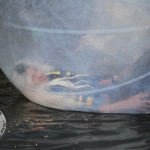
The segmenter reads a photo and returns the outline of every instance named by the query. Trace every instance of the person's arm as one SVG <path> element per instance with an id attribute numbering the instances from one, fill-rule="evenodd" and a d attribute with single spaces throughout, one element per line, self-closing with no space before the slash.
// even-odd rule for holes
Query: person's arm
<path id="1" fill-rule="evenodd" d="M 126 100 L 120 101 L 110 104 L 102 106 L 100 106 L 100 112 L 103 113 L 120 113 L 130 109 L 130 110 L 134 109 L 132 110 L 138 110 L 142 112 L 146 112 L 148 109 L 149 107 L 150 109 L 150 102 L 149 100 L 145 100 L 148 96 L 147 94 L 143 93 L 136 95 Z"/>
<path id="2" fill-rule="evenodd" d="M 118 78 L 118 76 L 114 76 L 113 78 L 104 80 L 101 81 L 100 84 L 101 87 L 110 85 L 117 82 Z"/>
<path id="3" fill-rule="evenodd" d="M 130 70 L 132 67 L 132 65 L 129 65 L 126 69 L 117 76 L 112 77 L 114 78 L 103 80 L 101 81 L 100 84 L 101 87 L 110 85 L 114 83 L 117 83 L 118 81 L 121 82 L 124 78 L 126 75 L 129 69 Z"/>

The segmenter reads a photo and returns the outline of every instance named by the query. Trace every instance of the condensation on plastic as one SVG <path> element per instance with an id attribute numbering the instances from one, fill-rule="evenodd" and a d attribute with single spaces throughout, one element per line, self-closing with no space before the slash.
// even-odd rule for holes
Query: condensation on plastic
<path id="1" fill-rule="evenodd" d="M 44 106 L 65 110 L 83 111 L 92 112 L 100 112 L 100 106 L 104 105 L 111 106 L 111 104 L 128 99 L 138 93 L 131 94 L 130 89 L 134 90 L 134 85 L 139 86 L 138 82 L 149 77 L 150 73 L 149 70 L 142 70 L 141 64 L 137 63 L 140 58 L 143 57 L 150 48 L 150 2 L 147 0 L 103 0 L 99 1 L 95 0 L 92 1 L 88 0 L 58 0 L 52 1 L 44 0 L 40 1 L 36 0 L 22 0 L 18 1 L 4 0 L 6 1 L 0 0 L 0 67 L 13 84 L 29 99 L 34 102 Z M 35 66 L 40 70 L 47 72 L 50 68 L 73 72 L 80 74 L 96 75 L 114 77 L 112 76 L 121 74 L 129 65 L 133 65 L 135 68 L 128 72 L 127 76 L 116 84 L 107 87 L 86 91 L 82 91 L 67 93 L 52 92 L 47 90 L 47 85 L 33 86 L 31 79 L 26 76 L 18 76 L 15 71 L 15 66 L 22 62 L 26 63 L 31 66 Z M 122 107 L 115 111 L 108 110 L 105 112 L 132 113 L 149 113 L 148 109 L 142 109 L 148 103 L 140 102 L 135 109 L 131 107 L 123 109 Z M 81 95 L 85 96 L 93 94 L 101 94 L 100 99 L 96 99 L 91 102 L 80 102 L 74 99 L 75 97 Z M 110 98 L 110 103 L 107 102 L 107 94 Z M 149 89 L 144 90 L 138 92 L 144 92 Z M 136 73 L 140 68 L 141 70 Z"/>

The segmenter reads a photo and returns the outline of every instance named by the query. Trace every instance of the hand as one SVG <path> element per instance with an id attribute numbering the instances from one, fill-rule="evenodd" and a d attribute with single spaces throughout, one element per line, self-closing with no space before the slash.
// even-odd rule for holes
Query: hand
<path id="1" fill-rule="evenodd" d="M 118 76 L 114 76 L 112 80 L 112 78 L 110 79 L 102 80 L 100 83 L 101 88 L 102 87 L 107 85 L 111 85 L 112 83 L 116 83 L 118 80 Z"/>
<path id="2" fill-rule="evenodd" d="M 150 100 L 147 100 L 148 96 L 146 93 L 141 93 L 139 94 L 134 96 L 128 99 L 126 105 L 128 105 L 128 108 L 131 109 L 135 109 L 139 111 L 144 113 L 144 112 L 148 111 L 148 110 L 150 107 Z"/>
<path id="3" fill-rule="evenodd" d="M 140 94 L 134 96 L 126 100 L 121 101 L 113 103 L 109 105 L 101 106 L 100 108 L 100 112 L 107 113 L 130 113 L 128 112 L 133 113 L 137 113 L 137 111 L 140 113 L 146 113 L 150 107 L 150 100 L 147 100 L 148 95 L 144 93 L 140 93 Z"/>

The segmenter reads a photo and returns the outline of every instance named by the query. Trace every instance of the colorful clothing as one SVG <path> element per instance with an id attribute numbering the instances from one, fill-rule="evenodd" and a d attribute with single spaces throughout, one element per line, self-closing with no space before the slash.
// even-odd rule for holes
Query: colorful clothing
<path id="1" fill-rule="evenodd" d="M 88 85 L 92 88 L 89 89 L 94 88 L 100 88 L 100 84 L 101 78 L 100 76 L 96 76 L 82 75 L 74 75 L 69 72 L 61 71 L 53 71 L 55 72 L 51 72 L 47 74 L 47 76 L 50 81 L 59 79 L 60 78 L 66 78 L 66 80 L 67 80 L 74 84 L 79 85 Z M 58 85 L 57 87 L 56 85 L 53 87 L 51 87 L 53 91 L 54 89 L 58 92 L 64 92 L 65 89 L 65 92 L 70 92 L 71 89 L 67 89 L 63 86 Z M 83 89 L 80 89 L 80 91 L 83 91 Z M 84 91 L 86 90 L 88 89 L 84 89 Z"/>
<path id="2" fill-rule="evenodd" d="M 77 85 L 77 86 L 82 85 L 80 86 L 89 85 L 89 87 L 73 90 L 67 87 L 60 85 L 52 85 L 49 90 L 55 92 L 61 92 L 65 93 L 70 92 L 76 92 L 87 91 L 101 88 L 100 84 L 101 78 L 100 76 L 96 76 L 82 75 L 73 75 L 73 74 L 69 72 L 61 71 L 58 70 L 53 72 L 47 73 L 47 76 L 50 81 L 59 79 L 60 78 L 64 78 L 70 82 Z M 75 100 L 76 101 L 81 102 L 86 104 L 86 106 L 91 107 L 99 107 L 101 105 L 105 105 L 106 103 L 106 99 L 104 94 L 98 93 L 93 94 L 71 95 L 70 98 Z"/>

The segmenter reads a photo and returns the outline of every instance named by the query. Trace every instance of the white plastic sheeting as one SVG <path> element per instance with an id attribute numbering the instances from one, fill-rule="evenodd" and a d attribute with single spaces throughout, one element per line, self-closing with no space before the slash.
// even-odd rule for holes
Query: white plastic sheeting
<path id="1" fill-rule="evenodd" d="M 0 67 L 13 84 L 28 98 L 34 102 L 49 107 L 66 110 L 85 111 L 89 112 L 132 113 L 149 113 L 149 102 L 147 97 L 149 86 L 149 65 L 150 31 L 150 2 L 147 0 L 103 0 L 99 1 L 95 0 L 92 1 L 88 0 L 58 0 L 52 1 L 44 0 L 40 1 L 36 0 L 22 0 L 18 1 L 4 0 L 0 0 Z M 34 67 L 46 75 L 47 73 L 58 70 L 72 73 L 75 77 L 77 75 L 101 76 L 101 80 L 110 79 L 114 76 L 119 76 L 118 81 L 103 87 L 101 86 L 78 90 L 72 87 L 77 85 L 77 82 L 72 86 L 70 78 L 60 77 L 57 82 L 53 80 L 47 82 L 43 84 L 34 84 L 29 72 L 25 74 L 21 75 L 16 72 L 15 67 L 21 63 L 27 64 L 28 67 Z M 61 92 L 55 90 L 51 90 L 51 84 L 56 85 L 60 84 L 59 79 L 64 86 Z M 70 88 L 69 92 L 64 90 L 65 87 Z M 139 96 L 140 92 L 144 95 Z M 130 66 L 129 70 L 125 69 Z M 142 67 L 145 63 L 146 67 Z"/>

